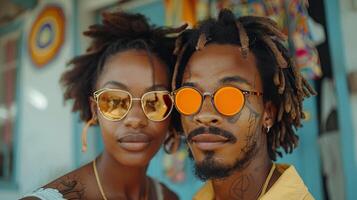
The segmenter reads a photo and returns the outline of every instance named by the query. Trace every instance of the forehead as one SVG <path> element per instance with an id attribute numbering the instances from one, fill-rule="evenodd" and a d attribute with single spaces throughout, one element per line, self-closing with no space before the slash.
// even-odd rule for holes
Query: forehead
<path id="1" fill-rule="evenodd" d="M 245 58 L 241 55 L 240 48 L 234 45 L 210 44 L 205 47 L 201 50 L 194 53 L 189 60 L 185 69 L 183 78 L 183 82 L 192 82 L 205 87 L 206 85 L 211 86 L 219 84 L 219 81 L 227 77 L 239 77 L 245 79 L 249 85 L 253 86 L 257 84 L 257 81 L 260 83 L 260 80 L 256 79 L 259 75 L 256 63 L 255 57 L 253 53 L 249 53 L 247 58 Z"/>
<path id="2" fill-rule="evenodd" d="M 143 87 L 151 87 L 153 84 L 158 85 L 168 85 L 168 81 L 167 70 L 166 65 L 156 56 L 152 54 L 149 56 L 147 52 L 143 50 L 128 50 L 113 55 L 107 59 L 103 67 L 103 70 L 100 76 L 97 84 L 99 88 L 103 86 L 106 82 L 110 81 L 114 81 L 122 83 L 134 89 L 138 86 Z M 153 73 L 153 69 L 155 69 L 155 73 Z M 155 80 L 153 79 L 155 76 Z"/>

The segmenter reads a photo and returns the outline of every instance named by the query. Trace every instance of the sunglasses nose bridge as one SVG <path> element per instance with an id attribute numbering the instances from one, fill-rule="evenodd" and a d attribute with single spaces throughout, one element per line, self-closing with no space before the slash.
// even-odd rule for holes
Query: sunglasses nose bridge
<path id="1" fill-rule="evenodd" d="M 214 109 L 213 100 L 212 102 L 213 96 L 213 94 L 209 92 L 204 92 L 202 95 L 201 110 L 202 111 L 206 112 L 208 109 L 211 113 L 211 109 Z M 208 97 L 208 98 L 206 102 L 206 97 Z"/>
<path id="2" fill-rule="evenodd" d="M 202 106 L 204 106 L 206 99 L 207 96 L 208 98 L 208 102 L 212 102 L 213 103 L 212 99 L 213 101 L 213 94 L 209 92 L 204 92 L 202 95 Z"/>
<path id="3" fill-rule="evenodd" d="M 140 103 L 140 102 L 141 98 L 133 98 L 131 99 L 132 101 L 131 105 L 129 108 L 124 118 L 123 119 L 124 125 L 127 127 L 134 128 L 132 129 L 142 128 L 146 126 L 147 126 L 147 118 L 146 118 L 141 106 Z M 135 105 L 134 102 L 135 102 L 138 101 L 139 103 L 139 104 Z"/>
<path id="4" fill-rule="evenodd" d="M 138 102 L 140 106 L 141 103 L 142 105 L 142 98 L 136 97 L 132 97 L 131 99 L 132 103 L 132 107 L 134 104 L 134 102 Z"/>
<path id="5" fill-rule="evenodd" d="M 208 92 L 204 92 L 202 95 L 202 96 L 204 100 L 206 96 L 208 96 L 212 98 L 212 93 Z"/>
<path id="6" fill-rule="evenodd" d="M 142 99 L 137 97 L 134 98 L 133 96 L 131 99 L 131 106 L 129 110 L 130 113 L 130 110 L 134 108 L 134 106 L 138 106 L 141 110 L 142 104 L 141 106 L 142 102 Z M 134 103 L 137 102 L 139 103 Z"/>

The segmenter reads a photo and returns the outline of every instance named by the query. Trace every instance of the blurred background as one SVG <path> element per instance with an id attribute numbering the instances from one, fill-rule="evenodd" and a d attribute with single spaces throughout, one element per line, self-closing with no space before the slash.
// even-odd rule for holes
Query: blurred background
<path id="1" fill-rule="evenodd" d="M 314 86 L 319 95 L 306 101 L 304 111 L 307 117 L 304 122 L 304 127 L 299 129 L 300 145 L 298 149 L 277 162 L 293 163 L 311 192 L 316 199 L 347 200 L 357 200 L 357 18 L 357 0 L 173 0 L 0 0 L 0 200 L 15 199 L 90 161 L 103 150 L 103 146 L 98 128 L 92 128 L 89 134 L 89 151 L 82 154 L 80 136 L 83 125 L 77 113 L 71 113 L 71 102 L 63 103 L 62 90 L 59 84 L 59 77 L 66 68 L 66 62 L 74 56 L 84 52 L 89 42 L 81 33 L 91 24 L 100 22 L 101 12 L 108 10 L 122 10 L 144 14 L 156 25 L 179 25 L 186 21 L 192 26 L 198 21 L 217 14 L 220 8 L 231 8 L 237 16 L 250 15 L 268 16 L 277 22 L 281 28 L 289 37 L 289 47 L 299 68 Z M 181 199 L 189 200 L 202 184 L 192 174 L 192 163 L 187 157 L 186 147 L 182 146 L 176 154 L 168 156 L 161 150 L 150 164 L 148 173 L 165 183 L 180 195 Z"/>

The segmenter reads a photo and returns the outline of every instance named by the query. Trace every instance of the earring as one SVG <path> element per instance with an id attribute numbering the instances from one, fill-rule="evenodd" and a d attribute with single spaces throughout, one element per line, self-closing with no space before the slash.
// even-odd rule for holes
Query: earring
<path id="1" fill-rule="evenodd" d="M 267 134 L 270 132 L 271 126 L 267 126 Z"/>
<path id="2" fill-rule="evenodd" d="M 179 148 L 181 144 L 181 139 L 179 134 L 175 130 L 171 130 L 169 135 L 168 136 L 164 141 L 163 147 L 164 151 L 168 154 L 172 154 L 176 152 Z"/>
<path id="3" fill-rule="evenodd" d="M 96 124 L 97 123 L 97 119 L 96 116 L 93 116 L 90 120 L 86 122 L 85 126 L 83 128 L 81 136 L 82 144 L 82 152 L 86 152 L 87 150 L 87 136 L 88 128 L 91 126 Z"/>

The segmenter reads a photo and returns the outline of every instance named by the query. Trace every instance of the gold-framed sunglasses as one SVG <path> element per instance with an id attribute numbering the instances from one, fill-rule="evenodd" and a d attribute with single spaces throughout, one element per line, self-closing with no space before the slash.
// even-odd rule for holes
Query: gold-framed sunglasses
<path id="1" fill-rule="evenodd" d="M 132 106 L 133 101 L 141 101 L 141 106 L 144 113 L 146 117 L 150 120 L 158 122 L 165 120 L 169 116 L 172 111 L 173 107 L 173 99 L 169 91 L 161 90 L 163 91 L 151 91 L 144 94 L 139 98 L 134 98 L 128 91 L 117 89 L 103 88 L 98 90 L 93 93 L 94 100 L 96 101 L 98 109 L 105 119 L 112 121 L 118 121 L 122 119 L 127 115 L 130 110 Z"/>
<path id="2" fill-rule="evenodd" d="M 199 90 L 193 87 L 189 86 L 183 86 L 173 92 L 175 106 L 178 112 L 184 115 L 192 115 L 196 114 L 200 111 L 205 97 L 210 95 L 212 104 L 219 113 L 225 116 L 232 116 L 240 112 L 244 106 L 245 102 L 245 96 L 249 95 L 262 96 L 264 93 L 259 92 L 243 90 L 238 88 L 234 86 L 225 86 L 218 88 L 215 92 L 211 93 L 206 92 L 202 94 Z"/>

